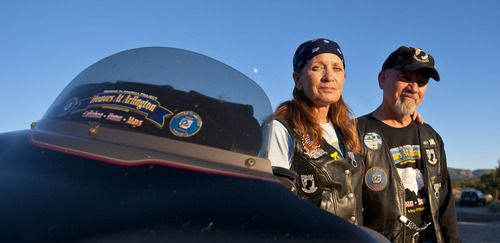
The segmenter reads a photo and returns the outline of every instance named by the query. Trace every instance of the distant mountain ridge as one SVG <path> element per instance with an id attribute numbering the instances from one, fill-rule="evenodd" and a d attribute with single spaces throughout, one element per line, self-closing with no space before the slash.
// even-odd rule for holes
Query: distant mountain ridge
<path id="1" fill-rule="evenodd" d="M 489 173 L 493 171 L 493 169 L 480 169 L 472 171 L 467 169 L 462 169 L 450 168 L 449 166 L 448 170 L 452 181 L 473 180 L 478 180 L 483 175 Z"/>

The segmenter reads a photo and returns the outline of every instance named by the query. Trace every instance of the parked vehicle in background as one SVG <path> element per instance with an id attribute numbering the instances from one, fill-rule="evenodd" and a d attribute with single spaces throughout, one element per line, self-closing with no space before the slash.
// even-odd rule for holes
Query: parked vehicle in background
<path id="1" fill-rule="evenodd" d="M 478 190 L 474 190 L 468 189 L 469 190 L 464 190 L 461 195 L 459 201 L 459 206 L 461 206 L 461 207 L 465 205 L 470 206 L 474 206 L 478 207 L 487 205 L 486 204 L 486 199 L 482 192 Z"/>

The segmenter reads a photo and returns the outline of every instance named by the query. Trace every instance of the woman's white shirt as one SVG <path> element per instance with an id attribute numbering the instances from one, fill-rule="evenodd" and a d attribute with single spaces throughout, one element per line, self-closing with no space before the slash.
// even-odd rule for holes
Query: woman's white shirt
<path id="1" fill-rule="evenodd" d="M 289 169 L 293 160 L 294 150 L 293 140 L 284 125 L 280 122 L 274 119 L 272 122 L 268 123 L 262 129 L 264 141 L 259 156 L 260 157 L 269 159 L 272 166 L 281 167 Z M 338 147 L 338 136 L 331 121 L 328 123 L 320 124 L 323 131 L 323 137 L 327 142 L 341 151 Z"/>

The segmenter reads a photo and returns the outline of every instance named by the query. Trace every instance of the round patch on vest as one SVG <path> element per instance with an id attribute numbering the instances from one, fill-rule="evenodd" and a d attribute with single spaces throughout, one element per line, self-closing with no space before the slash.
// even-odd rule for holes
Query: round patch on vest
<path id="1" fill-rule="evenodd" d="M 368 187 L 370 189 L 374 191 L 380 191 L 384 189 L 385 189 L 388 184 L 388 174 L 385 169 L 376 166 L 371 168 L 366 172 L 365 177 L 365 183 Z"/>
<path id="2" fill-rule="evenodd" d="M 367 132 L 363 137 L 363 139 L 365 146 L 371 150 L 377 150 L 381 148 L 382 144 L 382 137 L 378 134 L 374 132 Z"/>
<path id="3" fill-rule="evenodd" d="M 189 137 L 195 135 L 201 128 L 202 124 L 202 120 L 200 116 L 196 113 L 191 111 L 184 111 L 177 114 L 171 119 L 170 124 L 170 131 L 175 135 L 179 137 Z"/>

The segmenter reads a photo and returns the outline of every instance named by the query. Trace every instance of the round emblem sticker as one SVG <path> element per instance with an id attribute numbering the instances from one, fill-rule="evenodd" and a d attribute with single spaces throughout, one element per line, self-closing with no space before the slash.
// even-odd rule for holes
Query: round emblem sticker
<path id="1" fill-rule="evenodd" d="M 67 114 L 75 107 L 79 100 L 77 97 L 74 97 L 66 102 L 64 106 L 58 111 L 57 116 L 59 117 L 63 116 Z"/>
<path id="2" fill-rule="evenodd" d="M 374 132 L 368 132 L 363 136 L 363 140 L 366 147 L 372 150 L 377 150 L 381 148 L 382 144 L 382 139 L 380 135 Z"/>
<path id="3" fill-rule="evenodd" d="M 372 167 L 366 172 L 365 179 L 365 183 L 368 187 L 370 189 L 374 191 L 379 191 L 384 190 L 388 183 L 388 175 L 386 171 L 383 168 L 379 167 Z"/>
<path id="4" fill-rule="evenodd" d="M 202 121 L 200 116 L 196 113 L 191 111 L 184 111 L 177 114 L 171 119 L 170 124 L 170 131 L 175 135 L 179 137 L 189 137 L 195 135 L 200 129 L 202 125 Z"/>

